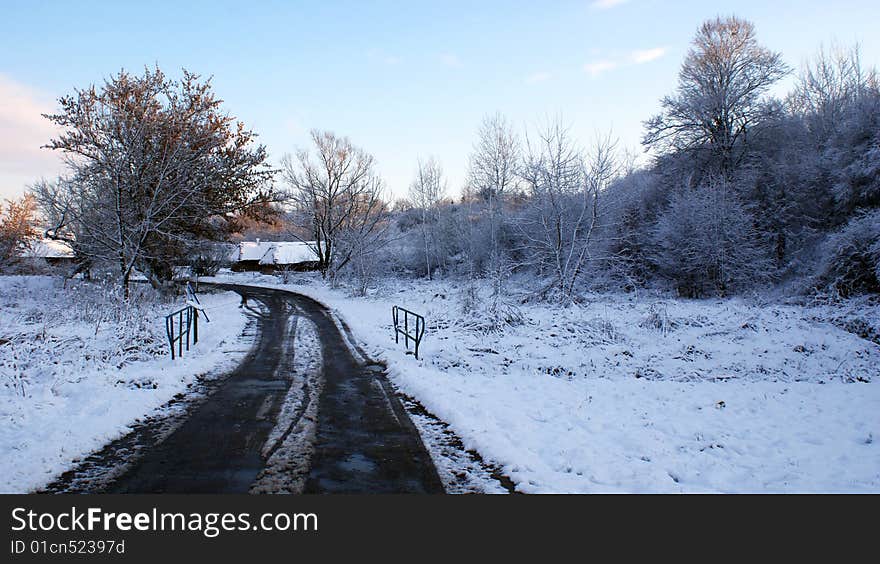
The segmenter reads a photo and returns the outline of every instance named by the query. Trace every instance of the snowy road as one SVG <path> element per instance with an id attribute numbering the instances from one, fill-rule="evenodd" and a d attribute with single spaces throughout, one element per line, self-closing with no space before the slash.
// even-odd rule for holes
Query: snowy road
<path id="1" fill-rule="evenodd" d="M 217 285 L 247 297 L 249 309 L 258 321 L 258 341 L 241 365 L 206 393 L 206 398 L 185 411 L 176 422 L 157 420 L 143 424 L 130 434 L 110 444 L 45 489 L 50 492 L 162 493 L 244 493 L 250 491 L 267 464 L 266 447 L 291 386 L 292 347 L 287 346 L 294 337 L 295 318 L 301 316 L 313 323 L 321 344 L 320 385 L 316 424 L 308 450 L 294 455 L 312 457 L 302 483 L 307 493 L 443 493 L 443 486 L 417 431 L 387 381 L 381 365 L 372 362 L 360 351 L 353 351 L 345 344 L 345 329 L 322 304 L 304 296 L 284 291 L 238 285 Z M 286 424 L 285 437 L 307 410 L 302 406 Z M 260 492 L 273 491 L 262 482 Z"/>

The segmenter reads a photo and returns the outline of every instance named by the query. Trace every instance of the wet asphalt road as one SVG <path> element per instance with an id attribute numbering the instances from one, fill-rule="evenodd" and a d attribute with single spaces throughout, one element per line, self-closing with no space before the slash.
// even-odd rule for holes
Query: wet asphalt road
<path id="1" fill-rule="evenodd" d="M 305 493 L 444 493 L 441 480 L 416 430 L 388 382 L 381 365 L 352 355 L 329 311 L 323 305 L 307 297 L 285 291 L 221 284 L 220 288 L 238 292 L 248 298 L 250 314 L 257 316 L 258 341 L 241 365 L 219 383 L 202 402 L 195 406 L 173 433 L 143 449 L 122 474 L 98 488 L 90 488 L 91 481 L 82 479 L 75 468 L 45 490 L 54 492 L 97 491 L 108 493 L 247 493 L 266 462 L 260 453 L 275 421 L 291 381 L 286 371 L 284 340 L 289 339 L 290 315 L 302 314 L 315 323 L 322 346 L 324 387 L 319 402 L 316 436 Z M 150 440 L 157 433 L 148 425 L 117 441 L 89 458 L 90 473 L 103 462 L 117 464 L 126 453 L 139 451 L 131 445 Z M 254 302 L 264 307 L 255 309 Z"/>

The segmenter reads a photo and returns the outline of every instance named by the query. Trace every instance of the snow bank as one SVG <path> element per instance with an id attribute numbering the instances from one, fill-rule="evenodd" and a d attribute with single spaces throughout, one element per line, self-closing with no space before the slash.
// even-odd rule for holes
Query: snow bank
<path id="1" fill-rule="evenodd" d="M 147 301 L 117 312 L 111 299 L 102 299 L 101 290 L 82 283 L 64 291 L 57 280 L 47 277 L 0 277 L 0 440 L 0 492 L 25 492 L 42 486 L 75 463 L 77 459 L 125 433 L 132 424 L 179 393 L 183 393 L 198 374 L 220 373 L 236 365 L 249 349 L 239 341 L 247 320 L 237 305 L 240 300 L 234 293 L 210 294 L 199 296 L 212 321 L 200 324 L 200 341 L 180 359 L 170 361 L 164 334 L 164 315 L 180 304 Z M 113 317 L 128 316 L 124 330 Z M 106 318 L 106 309 L 114 314 Z"/>

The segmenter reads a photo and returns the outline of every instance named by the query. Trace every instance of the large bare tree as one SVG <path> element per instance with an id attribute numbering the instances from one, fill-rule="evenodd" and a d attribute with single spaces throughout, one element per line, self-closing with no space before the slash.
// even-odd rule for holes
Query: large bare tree
<path id="1" fill-rule="evenodd" d="M 781 55 L 760 45 L 757 41 L 754 24 L 733 16 L 706 21 L 700 28 L 679 73 L 678 87 L 675 94 L 664 98 L 661 103 L 663 112 L 645 122 L 646 131 L 642 144 L 664 151 L 686 151 L 706 162 L 715 165 L 720 173 L 726 175 L 738 164 L 753 128 L 757 126 L 765 110 L 761 99 L 771 86 L 788 72 L 788 68 L 782 60 Z"/>
<path id="2" fill-rule="evenodd" d="M 311 134 L 315 154 L 308 150 L 299 150 L 295 156 L 287 155 L 283 158 L 284 176 L 291 190 L 290 195 L 299 221 L 309 234 L 322 276 L 333 277 L 351 263 L 374 251 L 381 243 L 386 226 L 387 206 L 382 197 L 384 185 L 376 170 L 373 156 L 353 145 L 347 137 L 339 137 L 330 132 L 313 130 Z"/>
<path id="3" fill-rule="evenodd" d="M 47 147 L 62 152 L 70 174 L 56 182 L 39 182 L 33 189 L 51 225 L 47 235 L 70 243 L 82 261 L 116 263 L 120 281 L 126 289 L 134 268 L 143 271 L 156 286 L 171 277 L 173 265 L 200 239 L 221 236 L 223 223 L 229 215 L 273 198 L 269 183 L 274 173 L 266 163 L 265 147 L 255 144 L 255 134 L 220 110 L 221 102 L 212 92 L 210 82 L 184 70 L 182 80 L 170 80 L 157 68 L 137 77 L 122 70 L 99 89 L 92 86 L 60 99 L 61 113 L 45 116 L 63 130 Z"/>
<path id="4" fill-rule="evenodd" d="M 488 208 L 489 232 L 489 274 L 492 280 L 493 294 L 492 311 L 497 309 L 499 300 L 504 292 L 504 283 L 510 266 L 501 241 L 506 199 L 518 188 L 521 149 L 519 140 L 512 126 L 502 114 L 496 114 L 485 117 L 479 128 L 477 139 L 469 160 L 467 187 L 472 196 L 486 203 Z"/>
<path id="5" fill-rule="evenodd" d="M 876 68 L 863 66 L 860 47 L 857 45 L 847 48 L 835 45 L 829 49 L 821 48 L 816 56 L 804 65 L 800 73 L 794 90 L 788 98 L 789 107 L 795 112 L 803 116 L 812 133 L 824 142 L 832 135 L 844 120 L 847 110 L 862 97 L 880 90 L 880 77 Z"/>
<path id="6" fill-rule="evenodd" d="M 409 201 L 420 214 L 421 231 L 426 271 L 428 278 L 432 278 L 433 269 L 439 265 L 432 261 L 432 256 L 438 254 L 431 250 L 436 247 L 436 228 L 439 221 L 439 207 L 446 193 L 446 184 L 441 166 L 432 156 L 425 161 L 419 161 L 416 176 L 409 188 Z"/>
<path id="7" fill-rule="evenodd" d="M 551 295 L 562 304 L 569 304 L 574 300 L 579 279 L 593 258 L 593 247 L 595 236 L 600 225 L 600 196 L 621 171 L 616 141 L 609 135 L 597 139 L 590 153 L 586 155 L 571 138 L 569 131 L 557 120 L 539 130 L 534 138 L 527 139 L 527 152 L 522 173 L 530 192 L 531 200 L 517 223 L 522 247 L 521 254 L 549 281 L 537 292 L 540 297 Z"/>

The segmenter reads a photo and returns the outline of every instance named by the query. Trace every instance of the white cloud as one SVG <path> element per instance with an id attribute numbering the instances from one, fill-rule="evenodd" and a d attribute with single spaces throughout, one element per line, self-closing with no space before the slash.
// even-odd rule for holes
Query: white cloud
<path id="1" fill-rule="evenodd" d="M 42 117 L 42 113 L 54 113 L 55 109 L 50 97 L 44 95 L 0 73 L 0 191 L 1 195 L 9 195 L 20 192 L 23 188 L 22 181 L 29 182 L 44 176 L 52 176 L 62 171 L 62 164 L 59 153 L 40 148 L 59 132 L 51 122 Z"/>
<path id="2" fill-rule="evenodd" d="M 542 72 L 544 71 L 534 73 L 526 77 L 525 82 L 529 84 L 533 84 L 537 83 L 544 82 L 552 78 L 552 74 L 548 72 Z"/>
<path id="3" fill-rule="evenodd" d="M 596 0 L 591 3 L 591 8 L 599 10 L 606 10 L 623 4 L 629 1 L 627 0 Z"/>
<path id="4" fill-rule="evenodd" d="M 668 49 L 665 47 L 658 47 L 651 49 L 633 51 L 630 55 L 631 61 L 636 64 L 644 64 L 658 59 L 662 57 L 666 54 Z"/>
<path id="5" fill-rule="evenodd" d="M 622 67 L 645 64 L 662 58 L 669 50 L 665 47 L 658 47 L 650 49 L 630 51 L 627 55 L 621 55 L 609 58 L 598 60 L 585 64 L 583 68 L 592 78 L 596 78 L 605 73 L 616 69 Z"/>
<path id="6" fill-rule="evenodd" d="M 585 64 L 583 68 L 591 77 L 596 78 L 606 72 L 613 70 L 619 66 L 619 63 L 611 60 L 601 60 Z"/>

